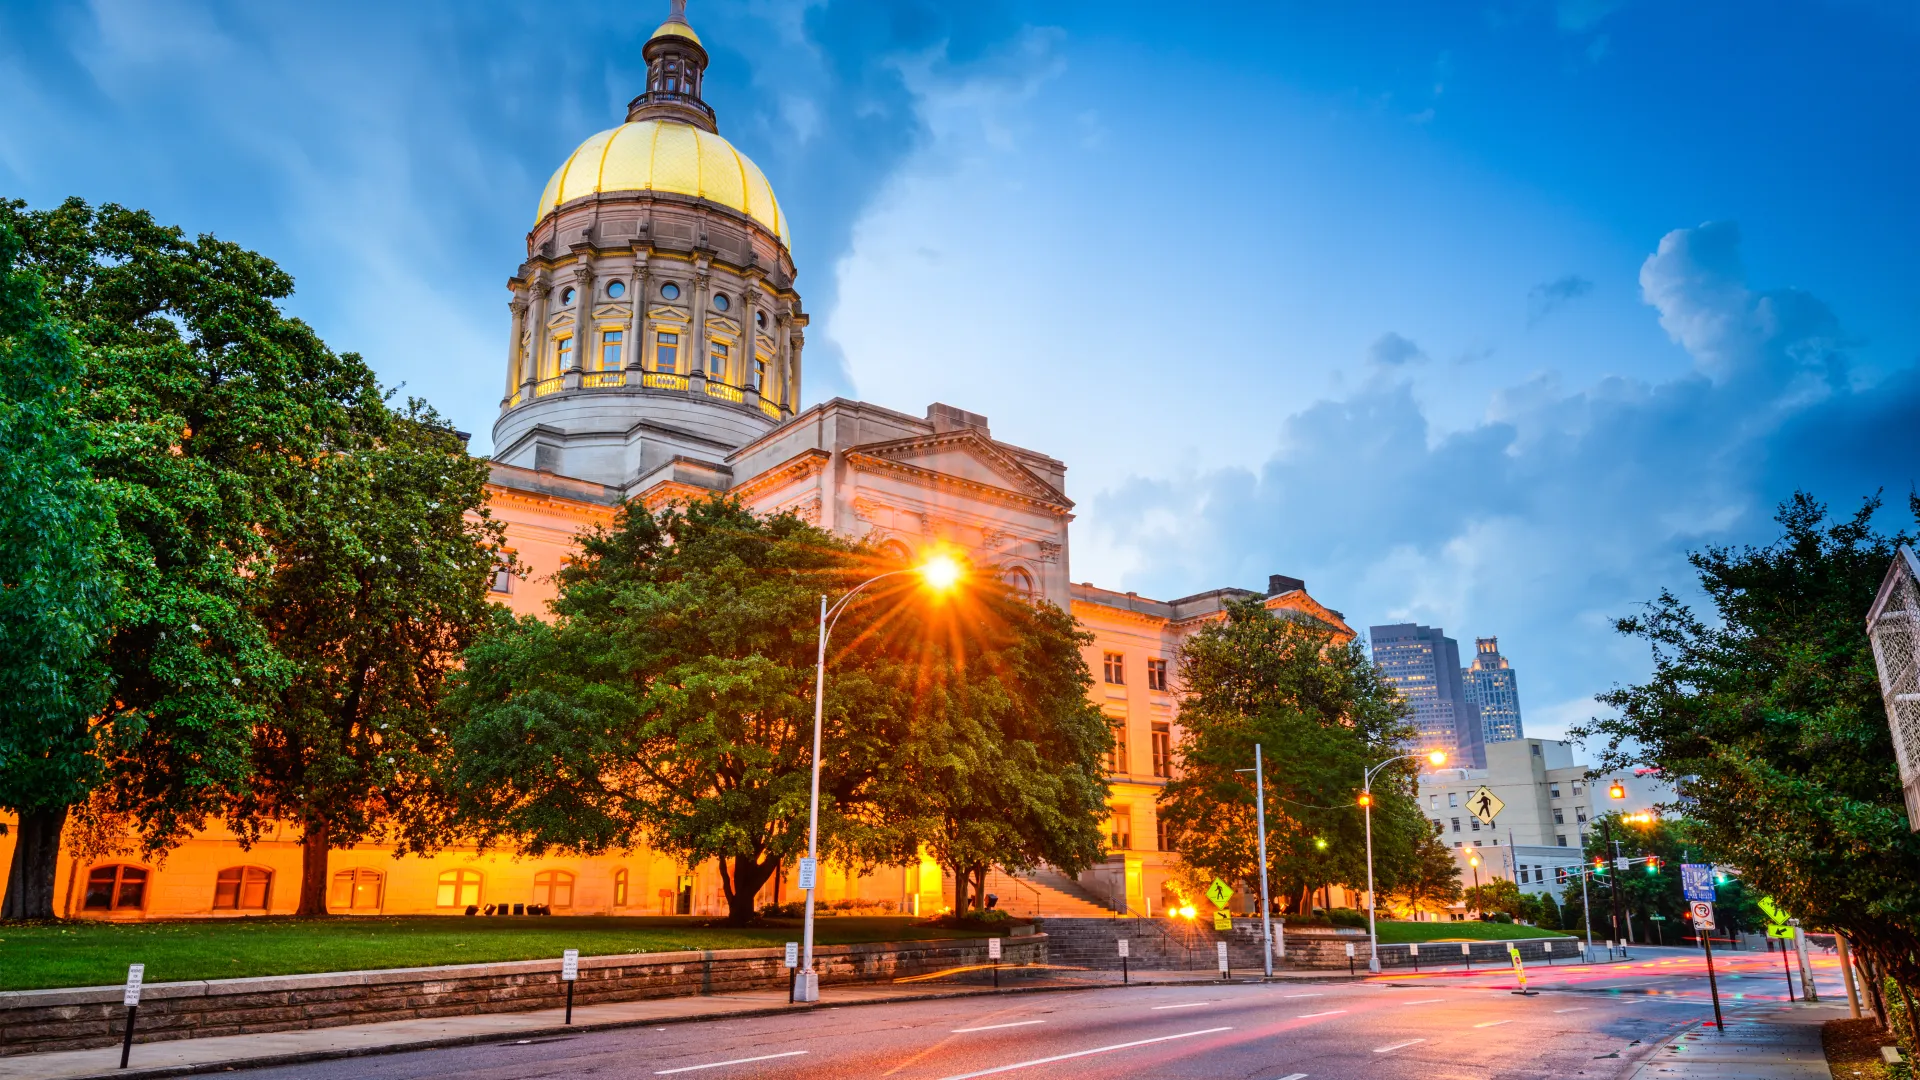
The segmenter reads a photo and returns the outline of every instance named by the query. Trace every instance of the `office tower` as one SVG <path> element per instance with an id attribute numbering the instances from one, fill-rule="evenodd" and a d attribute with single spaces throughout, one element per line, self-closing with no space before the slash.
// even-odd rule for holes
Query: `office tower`
<path id="1" fill-rule="evenodd" d="M 1478 708 L 1484 739 L 1489 743 L 1524 738 L 1517 689 L 1517 678 L 1507 659 L 1499 652 L 1497 637 L 1476 638 L 1476 655 L 1472 664 L 1462 672 L 1467 698 Z"/>
<path id="2" fill-rule="evenodd" d="M 1416 744 L 1422 750 L 1440 749 L 1449 753 L 1451 765 L 1485 768 L 1485 747 L 1479 713 L 1466 694 L 1457 642 L 1445 636 L 1443 629 L 1407 624 L 1372 626 L 1369 632 L 1373 660 L 1386 680 L 1396 687 L 1413 708 L 1413 722 L 1418 729 Z"/>

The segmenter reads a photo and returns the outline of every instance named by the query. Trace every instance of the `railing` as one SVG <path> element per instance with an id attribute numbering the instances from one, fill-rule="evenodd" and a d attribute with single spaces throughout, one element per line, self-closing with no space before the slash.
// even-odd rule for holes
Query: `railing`
<path id="1" fill-rule="evenodd" d="M 706 396 L 754 408 L 776 421 L 781 421 L 793 414 L 792 409 L 758 396 L 752 405 L 748 405 L 744 388 L 707 379 L 704 384 Z M 637 385 L 647 389 L 686 392 L 694 392 L 690 376 L 670 372 L 642 371 Z M 560 392 L 565 388 L 565 376 L 557 376 L 533 382 L 530 393 L 525 387 L 516 389 L 508 398 L 508 409 L 528 403 L 534 399 Z M 624 371 L 601 371 L 581 374 L 577 389 L 590 390 L 620 389 L 629 385 L 629 373 Z"/>

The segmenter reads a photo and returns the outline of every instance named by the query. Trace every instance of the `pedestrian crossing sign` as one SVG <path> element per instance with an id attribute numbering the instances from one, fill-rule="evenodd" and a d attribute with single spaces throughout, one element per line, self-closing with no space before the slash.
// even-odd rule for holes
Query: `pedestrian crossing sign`
<path id="1" fill-rule="evenodd" d="M 1225 908 L 1232 895 L 1232 890 L 1221 880 L 1216 877 L 1208 887 L 1205 893 L 1206 898 L 1217 908 Z"/>
<path id="2" fill-rule="evenodd" d="M 1504 807 L 1504 802 L 1491 792 L 1489 788 L 1482 784 L 1468 799 L 1467 806 L 1471 815 L 1488 825 L 1493 825 L 1497 816 Z"/>
<path id="3" fill-rule="evenodd" d="M 1214 914 L 1214 929 L 1221 931 L 1229 931 L 1232 929 L 1231 918 L 1227 912 L 1217 910 Z"/>

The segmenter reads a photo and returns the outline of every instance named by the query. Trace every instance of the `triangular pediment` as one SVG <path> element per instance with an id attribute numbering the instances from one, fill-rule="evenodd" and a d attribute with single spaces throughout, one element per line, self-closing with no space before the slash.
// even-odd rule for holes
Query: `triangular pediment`
<path id="1" fill-rule="evenodd" d="M 1073 505 L 1065 495 L 988 438 L 969 428 L 960 430 L 861 445 L 851 448 L 848 454 L 916 473 L 935 481 L 943 479 L 1000 491 L 1067 510 Z"/>

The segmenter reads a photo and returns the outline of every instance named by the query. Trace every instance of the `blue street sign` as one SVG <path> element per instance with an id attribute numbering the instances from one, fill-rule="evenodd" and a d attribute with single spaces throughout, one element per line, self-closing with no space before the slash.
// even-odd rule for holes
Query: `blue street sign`
<path id="1" fill-rule="evenodd" d="M 1713 879 L 1713 867 L 1709 864 L 1681 864 L 1681 872 L 1684 898 L 1689 901 L 1701 901 L 1712 903 L 1717 899 Z"/>

